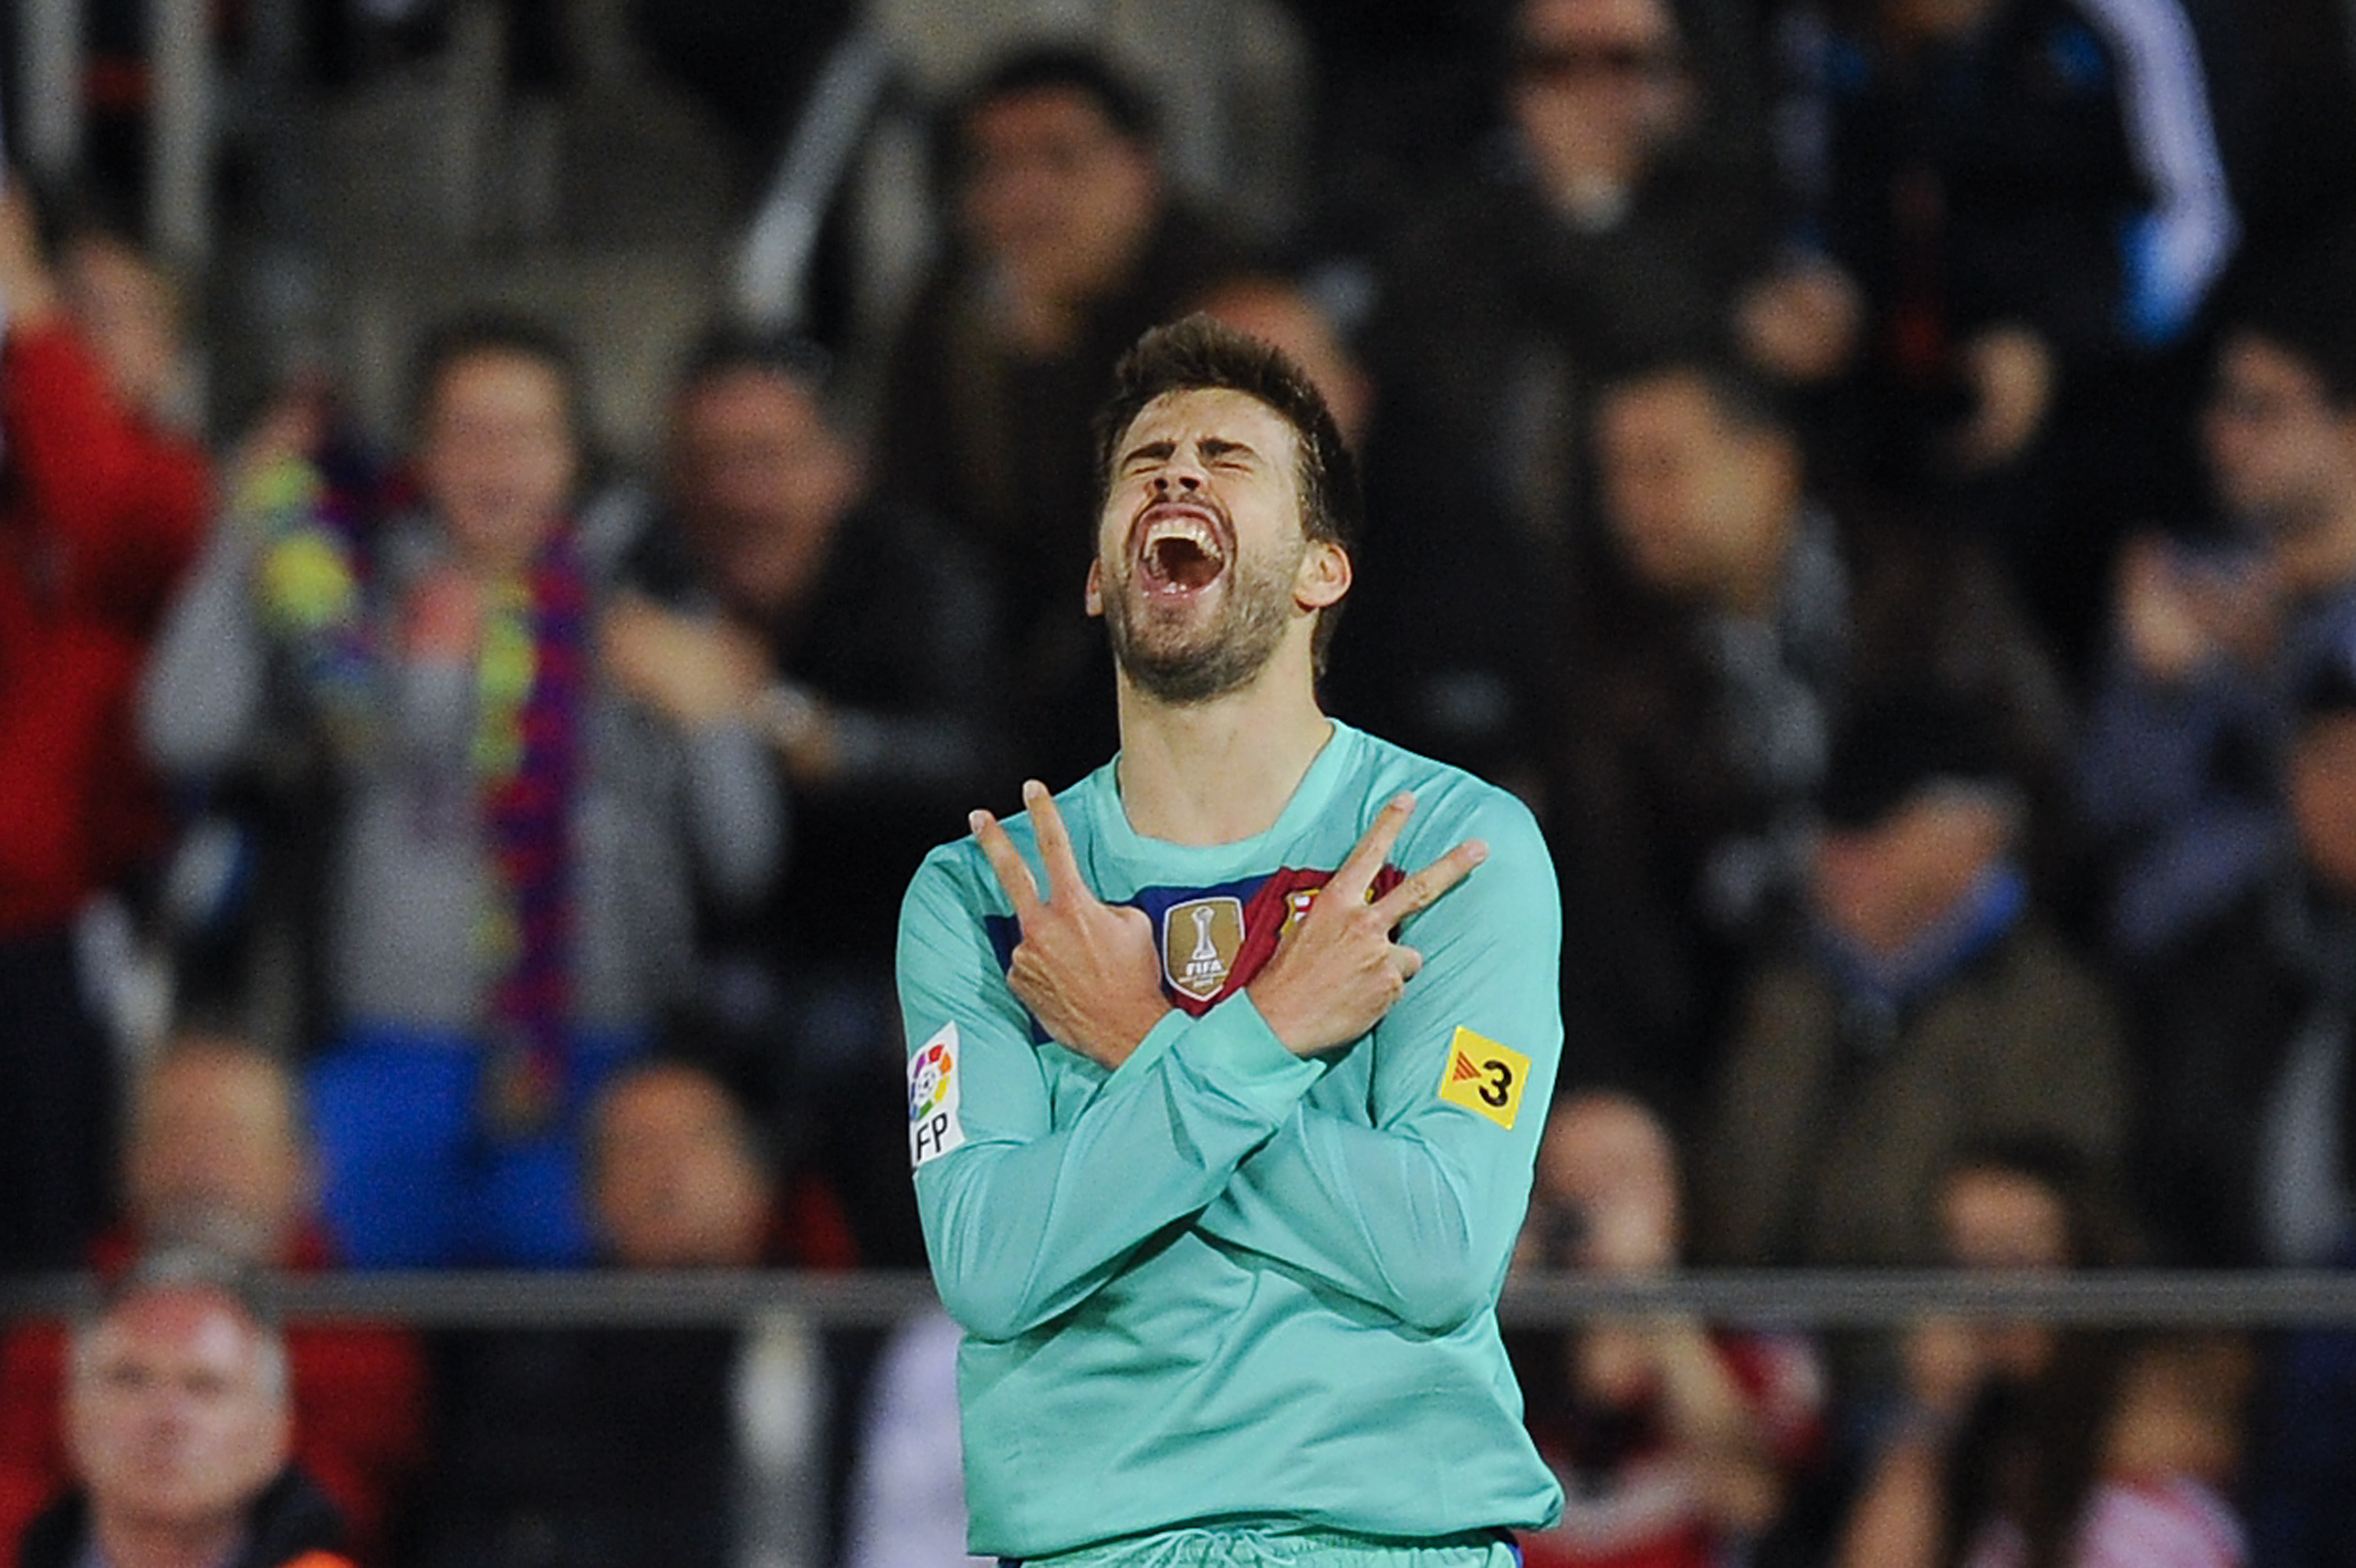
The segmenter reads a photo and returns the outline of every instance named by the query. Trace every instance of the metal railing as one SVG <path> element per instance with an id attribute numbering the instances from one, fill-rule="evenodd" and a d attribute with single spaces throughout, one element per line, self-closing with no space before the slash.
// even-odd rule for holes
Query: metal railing
<path id="1" fill-rule="evenodd" d="M 1515 1328 L 1568 1324 L 1596 1316 L 1678 1311 L 1713 1320 L 1835 1329 L 1893 1327 L 1936 1311 L 2083 1325 L 2356 1328 L 2356 1272 L 2320 1270 L 2193 1272 L 2154 1270 L 2008 1274 L 1934 1270 L 1689 1270 L 1644 1281 L 1571 1275 L 1516 1276 L 1505 1288 L 1499 1317 Z M 278 1293 L 283 1311 L 294 1318 L 369 1317 L 438 1328 L 711 1326 L 787 1313 L 821 1328 L 883 1328 L 937 1305 L 931 1281 L 922 1271 L 660 1273 L 584 1270 L 571 1272 L 354 1273 L 290 1276 Z M 0 1280 L 0 1319 L 71 1314 L 96 1295 L 91 1276 L 69 1274 Z"/>

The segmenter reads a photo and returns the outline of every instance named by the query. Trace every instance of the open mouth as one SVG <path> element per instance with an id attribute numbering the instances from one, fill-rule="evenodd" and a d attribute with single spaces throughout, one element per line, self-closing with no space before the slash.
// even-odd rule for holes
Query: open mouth
<path id="1" fill-rule="evenodd" d="M 1187 506 L 1162 506 L 1150 508 L 1143 517 L 1136 549 L 1140 577 L 1150 592 L 1175 595 L 1195 592 L 1215 581 L 1226 568 L 1228 555 L 1216 518 L 1207 510 Z"/>

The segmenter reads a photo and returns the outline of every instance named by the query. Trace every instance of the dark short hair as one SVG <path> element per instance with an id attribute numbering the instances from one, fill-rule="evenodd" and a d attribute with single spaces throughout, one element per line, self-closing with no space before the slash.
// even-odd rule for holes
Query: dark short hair
<path id="1" fill-rule="evenodd" d="M 690 347 L 676 375 L 675 389 L 681 393 L 719 377 L 743 371 L 765 373 L 795 383 L 815 399 L 823 397 L 834 375 L 833 357 L 822 345 L 797 332 L 727 320 L 709 325 Z"/>
<path id="2" fill-rule="evenodd" d="M 2002 1174 L 2031 1182 L 2054 1197 L 2062 1211 L 2072 1266 L 2098 1268 L 2122 1266 L 2144 1261 L 2148 1249 L 2117 1184 L 2117 1172 L 2082 1147 L 2044 1131 L 2025 1130 L 1969 1137 L 1954 1149 L 1942 1167 L 1943 1183 L 1967 1173 Z"/>
<path id="3" fill-rule="evenodd" d="M 1763 376 L 1723 353 L 1697 350 L 1687 352 L 1666 351 L 1633 357 L 1607 370 L 1598 396 L 1599 403 L 1634 388 L 1671 379 L 1690 380 L 1702 389 L 1718 417 L 1729 427 L 1746 433 L 1776 435 L 1788 439 L 1796 438 L 1796 422 L 1784 395 Z"/>
<path id="4" fill-rule="evenodd" d="M 421 432 L 426 410 L 450 371 L 463 362 L 485 357 L 513 357 L 541 364 L 554 373 L 562 388 L 567 424 L 577 443 L 585 439 L 584 379 L 578 354 L 568 338 L 547 322 L 525 313 L 497 308 L 482 308 L 443 318 L 426 331 L 411 357 L 406 410 L 412 434 Z"/>
<path id="5" fill-rule="evenodd" d="M 582 1143 L 583 1165 L 593 1180 L 611 1157 L 611 1136 L 606 1125 L 609 1108 L 630 1089 L 651 1081 L 680 1075 L 698 1079 L 712 1087 L 726 1112 L 731 1138 L 766 1181 L 774 1180 L 781 1163 L 778 1151 L 753 1115 L 743 1088 L 711 1061 L 668 1045 L 621 1066 L 604 1081 L 594 1096 Z M 670 1027 L 678 1029 L 685 1020 L 672 1020 Z"/>
<path id="6" fill-rule="evenodd" d="M 1241 392 L 1268 407 L 1287 423 L 1296 437 L 1302 527 L 1305 537 L 1355 550 L 1364 507 L 1355 462 L 1322 393 L 1304 371 L 1278 347 L 1199 312 L 1145 332 L 1116 365 L 1112 394 L 1096 417 L 1097 496 L 1099 509 L 1108 496 L 1119 441 L 1146 407 L 1162 395 L 1191 390 L 1221 389 Z M 1313 639 L 1317 666 L 1322 670 L 1341 608 L 1338 603 L 1322 612 Z"/>
<path id="7" fill-rule="evenodd" d="M 960 134 L 979 111 L 1008 99 L 1066 91 L 1085 97 L 1124 140 L 1147 148 L 1157 144 L 1159 133 L 1158 113 L 1151 98 L 1099 52 L 1074 43 L 1042 41 L 1023 45 L 1001 57 L 965 88 L 948 120 Z"/>

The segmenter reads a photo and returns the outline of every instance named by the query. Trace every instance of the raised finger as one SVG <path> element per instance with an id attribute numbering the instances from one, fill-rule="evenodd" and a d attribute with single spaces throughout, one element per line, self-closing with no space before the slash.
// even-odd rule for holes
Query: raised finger
<path id="1" fill-rule="evenodd" d="M 1374 908 L 1387 927 L 1430 905 L 1458 883 L 1487 858 L 1488 848 L 1483 840 L 1469 839 L 1403 880 L 1375 903 Z"/>
<path id="2" fill-rule="evenodd" d="M 1087 892 L 1076 860 L 1071 837 L 1050 794 L 1040 781 L 1032 780 L 1023 785 L 1023 797 L 1032 821 L 1046 873 L 1048 897 L 1051 902 Z"/>
<path id="3" fill-rule="evenodd" d="M 1027 926 L 1042 903 L 1035 879 L 1002 825 L 991 812 L 977 809 L 969 816 L 970 826 L 985 857 L 1004 892 L 1012 904 L 1019 922 Z"/>
<path id="4" fill-rule="evenodd" d="M 1363 901 L 1417 804 L 1412 794 L 1402 790 L 1387 803 L 1355 847 L 1329 880 L 1324 892 L 1342 897 L 1353 904 Z"/>

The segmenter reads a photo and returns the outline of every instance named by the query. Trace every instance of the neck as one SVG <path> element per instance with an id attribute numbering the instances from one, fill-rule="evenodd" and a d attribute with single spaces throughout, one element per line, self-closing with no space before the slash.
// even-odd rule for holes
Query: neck
<path id="1" fill-rule="evenodd" d="M 161 1522 L 110 1517 L 93 1518 L 92 1532 L 103 1560 L 113 1568 L 218 1568 L 230 1560 L 242 1536 L 242 1520 L 234 1516 L 192 1523 Z"/>
<path id="2" fill-rule="evenodd" d="M 1118 692 L 1121 741 L 1118 774 L 1123 807 L 1131 827 L 1143 837 L 1195 847 L 1235 842 L 1263 832 L 1276 821 L 1333 732 L 1333 724 L 1318 707 L 1310 679 L 1273 678 L 1274 666 L 1246 688 L 1204 703 L 1171 706 L 1141 691 L 1122 676 Z"/>

